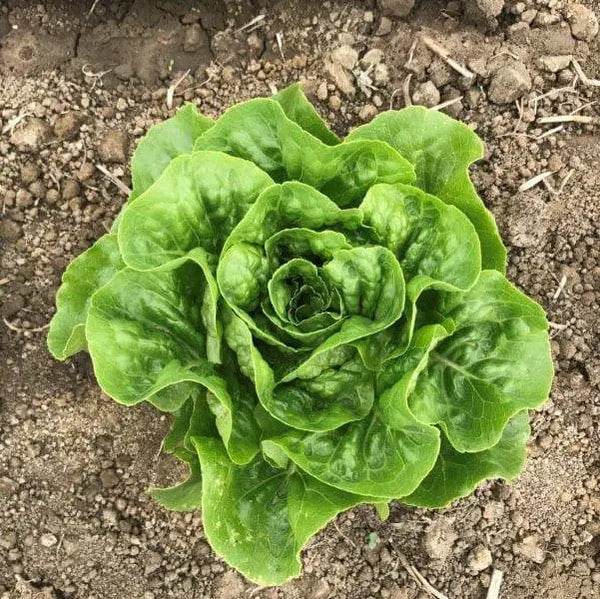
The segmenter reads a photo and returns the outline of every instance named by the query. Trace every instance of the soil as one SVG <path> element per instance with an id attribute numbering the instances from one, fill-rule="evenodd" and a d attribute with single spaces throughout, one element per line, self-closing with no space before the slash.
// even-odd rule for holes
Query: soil
<path id="1" fill-rule="evenodd" d="M 236 1 L 206 3 L 148 0 L 57 2 L 0 1 L 0 598 L 5 599 L 215 598 L 424 599 L 431 593 L 409 574 L 406 564 L 414 565 L 432 587 L 450 599 L 485 597 L 493 570 L 503 571 L 500 599 L 579 599 L 600 597 L 600 152 L 598 84 L 583 81 L 567 55 L 573 55 L 588 78 L 600 77 L 600 50 L 594 13 L 600 14 L 597 0 L 579 6 L 564 0 L 418 2 L 406 18 L 396 18 L 413 3 L 404 1 Z M 487 155 L 471 171 L 476 187 L 496 217 L 509 251 L 508 277 L 545 307 L 551 320 L 556 378 L 550 401 L 532 417 L 533 431 L 526 470 L 513 484 L 492 480 L 469 497 L 437 512 L 393 506 L 390 519 L 382 524 L 369 507 L 349 511 L 315 537 L 303 555 L 304 575 L 280 589 L 256 589 L 216 557 L 204 539 L 200 513 L 166 513 L 145 494 L 145 488 L 177 481 L 185 472 L 170 458 L 158 454 L 169 420 L 146 405 L 126 410 L 100 393 L 86 355 L 59 364 L 45 349 L 45 328 L 54 309 L 54 297 L 64 265 L 106 230 L 125 197 L 95 166 L 101 163 L 125 185 L 129 184 L 128 160 L 138 138 L 188 100 L 212 117 L 242 99 L 270 93 L 300 79 L 318 108 L 340 134 L 390 106 L 402 107 L 408 74 L 408 96 L 430 104 L 463 97 L 444 109 L 472 126 L 487 143 Z M 417 40 L 423 32 L 447 49 L 450 56 L 477 76 L 464 78 Z M 591 123 L 544 124 L 540 118 L 573 113 L 591 117 Z M 173 108 L 166 107 L 166 88 L 187 73 L 176 90 Z M 521 192 L 518 188 L 537 174 L 552 172 L 546 180 Z"/>

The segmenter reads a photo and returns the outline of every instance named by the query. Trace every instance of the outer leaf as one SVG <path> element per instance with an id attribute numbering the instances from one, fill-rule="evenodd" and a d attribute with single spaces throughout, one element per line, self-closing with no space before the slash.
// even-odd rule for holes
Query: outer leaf
<path id="1" fill-rule="evenodd" d="M 190 456 L 186 453 L 181 459 L 188 463 L 190 471 L 188 477 L 182 482 L 174 486 L 163 488 L 151 487 L 148 491 L 149 495 L 165 508 L 174 511 L 188 511 L 202 508 L 202 478 L 200 466 L 197 456 L 193 455 Z"/>
<path id="2" fill-rule="evenodd" d="M 301 85 L 297 83 L 289 86 L 280 92 L 274 95 L 273 99 L 279 103 L 287 117 L 291 120 L 297 123 L 300 127 L 328 145 L 335 145 L 341 142 L 336 134 L 332 132 L 303 93 Z"/>
<path id="3" fill-rule="evenodd" d="M 419 377 L 414 391 L 410 396 L 410 408 L 420 421 L 439 424 L 456 450 L 460 452 L 478 452 L 490 448 L 498 442 L 509 419 L 522 409 L 533 409 L 547 399 L 550 390 L 553 373 L 546 319 L 542 308 L 516 289 L 497 271 L 483 271 L 476 285 L 464 295 L 448 294 L 439 307 L 439 311 L 450 318 L 457 325 L 454 333 L 431 352 L 429 364 Z"/>
<path id="4" fill-rule="evenodd" d="M 215 124 L 212 120 L 200 114 L 194 104 L 185 104 L 172 118 L 151 127 L 147 134 L 141 139 L 133 155 L 131 167 L 133 191 L 128 201 L 131 201 L 140 195 L 156 181 L 172 159 L 179 155 L 191 152 L 197 138 Z"/>
<path id="5" fill-rule="evenodd" d="M 325 483 L 349 492 L 383 498 L 401 497 L 412 493 L 435 464 L 440 445 L 439 432 L 435 427 L 424 425 L 415 419 L 407 405 L 407 398 L 420 371 L 425 367 L 428 354 L 438 341 L 448 334 L 444 327 L 434 325 L 420 330 L 409 352 L 400 359 L 388 365 L 388 370 L 380 381 L 379 396 L 375 407 L 369 416 L 357 422 L 353 422 L 332 431 L 317 433 L 305 433 L 294 431 L 272 438 L 270 442 L 281 447 L 291 460 L 308 473 Z"/>
<path id="6" fill-rule="evenodd" d="M 476 134 L 464 124 L 449 117 L 438 111 L 433 111 L 420 107 L 409 107 L 402 110 L 382 113 L 369 123 L 354 130 L 347 136 L 346 141 L 373 139 L 385 141 L 397 150 L 414 165 L 417 175 L 416 185 L 425 191 L 440 198 L 445 202 L 454 205 L 467 215 L 477 230 L 481 243 L 483 267 L 505 272 L 506 250 L 502 242 L 494 219 L 477 194 L 468 174 L 469 165 L 484 156 L 483 146 Z"/>
<path id="7" fill-rule="evenodd" d="M 286 117 L 280 105 L 272 99 L 255 99 L 228 109 L 212 128 L 196 140 L 195 150 L 216 150 L 251 161 L 277 181 L 298 180 L 320 190 L 342 207 L 356 205 L 372 185 L 379 182 L 398 183 L 411 183 L 414 179 L 414 171 L 411 164 L 388 145 L 379 141 L 363 140 L 358 142 L 327 146 Z"/>
<path id="8" fill-rule="evenodd" d="M 125 263 L 139 270 L 151 270 L 162 266 L 172 261 L 184 259 L 189 251 L 199 247 L 213 253 L 219 252 L 225 238 L 243 216 L 262 191 L 272 183 L 270 177 L 249 162 L 216 152 L 199 152 L 175 158 L 164 171 L 158 180 L 140 197 L 128 205 L 123 213 L 119 230 L 119 242 Z"/>
<path id="9" fill-rule="evenodd" d="M 239 570 L 249 579 L 259 585 L 278 585 L 299 574 L 301 569 L 299 553 L 309 538 L 340 512 L 359 503 L 365 499 L 332 488 L 299 471 L 288 471 L 275 468 L 259 457 L 246 466 L 237 466 L 230 461 L 218 442 L 212 439 L 198 437 L 194 439 L 202 467 L 204 482 L 202 507 L 205 533 L 213 548 L 231 565 Z"/>
<path id="10" fill-rule="evenodd" d="M 51 322 L 47 341 L 49 350 L 56 359 L 63 360 L 87 348 L 85 336 L 85 324 L 92 294 L 112 279 L 115 274 L 124 267 L 115 235 L 105 234 L 95 244 L 71 262 L 62 277 L 62 283 L 56 297 L 57 310 Z"/>
<path id="11" fill-rule="evenodd" d="M 503 432 L 500 441 L 489 449 L 475 453 L 458 453 L 447 440 L 443 439 L 438 459 L 433 469 L 416 490 L 410 495 L 402 499 L 403 503 L 420 507 L 435 508 L 442 507 L 454 500 L 469 494 L 486 478 L 498 478 L 511 479 L 519 474 L 524 465 L 526 457 L 526 443 L 530 433 L 527 410 L 523 410 L 511 418 Z"/>
<path id="12" fill-rule="evenodd" d="M 94 295 L 87 322 L 86 333 L 97 380 L 105 392 L 121 403 L 131 405 L 147 399 L 162 410 L 173 411 L 178 409 L 198 384 L 210 391 L 209 404 L 216 416 L 217 426 L 233 460 L 242 464 L 251 459 L 257 449 L 258 429 L 252 413 L 256 400 L 253 392 L 229 371 L 227 382 L 206 358 L 202 319 L 202 306 L 198 299 L 202 297 L 205 285 L 201 269 L 190 262 L 175 270 L 144 273 L 126 268 Z"/>

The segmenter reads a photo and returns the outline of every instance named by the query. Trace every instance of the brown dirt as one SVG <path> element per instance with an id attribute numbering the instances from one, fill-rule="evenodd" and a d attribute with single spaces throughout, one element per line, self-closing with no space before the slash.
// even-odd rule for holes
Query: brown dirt
<path id="1" fill-rule="evenodd" d="M 538 66 L 541 56 L 573 53 L 589 77 L 600 77 L 599 39 L 575 40 L 565 19 L 573 3 L 563 0 L 507 1 L 496 30 L 481 31 L 460 19 L 460 2 L 421 1 L 406 20 L 387 21 L 373 2 L 228 2 L 203 10 L 194 1 L 100 1 L 88 16 L 92 3 L 8 1 L 0 4 L 0 158 L 0 558 L 0 598 L 5 599 L 215 598 L 424 599 L 428 596 L 407 573 L 398 557 L 399 550 L 448 599 L 483 599 L 493 567 L 505 572 L 501 599 L 582 599 L 600 596 L 600 260 L 600 139 L 598 126 L 565 125 L 564 130 L 540 140 L 535 139 L 553 126 L 536 123 L 538 117 L 572 112 L 598 117 L 598 88 L 577 83 L 574 93 L 563 92 L 532 101 L 552 89 L 571 85 L 573 68 L 550 74 Z M 168 84 L 189 69 L 175 102 L 192 101 L 211 117 L 241 99 L 266 94 L 300 78 L 319 108 L 341 133 L 391 104 L 403 105 L 402 83 L 412 71 L 411 91 L 431 79 L 444 99 L 465 96 L 447 110 L 470 124 L 486 141 L 489 153 L 472 171 L 476 185 L 498 221 L 510 253 L 509 278 L 544 305 L 551 321 L 557 374 L 551 400 L 535 416 L 526 472 L 512 485 L 494 481 L 444 511 L 432 512 L 393 507 L 390 520 L 382 524 L 367 507 L 346 513 L 313 540 L 304 555 L 305 575 L 280 589 L 254 590 L 212 553 L 204 539 L 199 513 L 166 513 L 143 493 L 149 485 L 170 483 L 183 474 L 178 465 L 157 453 L 169 421 L 148 407 L 124 409 L 99 393 L 87 357 L 78 357 L 63 365 L 52 360 L 45 349 L 44 326 L 53 312 L 53 299 L 64 265 L 103 232 L 125 199 L 94 166 L 108 152 L 115 161 L 105 166 L 128 184 L 128 153 L 118 149 L 126 133 L 130 151 L 149 126 L 171 114 L 164 102 Z M 380 68 L 374 89 L 357 87 L 354 75 L 343 71 L 337 89 L 326 66 L 330 51 L 345 43 L 360 53 L 380 47 L 387 70 Z M 528 71 L 532 90 L 503 89 L 522 96 L 522 104 L 491 104 L 485 96 L 498 70 L 514 66 Z M 405 65 L 416 34 L 423 29 L 478 75 L 476 83 L 466 82 L 418 43 L 408 69 Z M 542 184 L 519 193 L 521 183 L 545 170 L 557 171 L 548 180 L 555 190 L 572 173 L 560 194 L 553 193 Z M 260 13 L 267 16 L 254 32 L 236 30 Z M 276 43 L 275 33 L 283 32 L 283 58 Z M 371 532 L 378 539 L 374 549 L 365 542 Z M 526 24 L 529 10 L 538 11 L 530 28 Z M 599 2 L 589 1 L 586 6 L 600 12 Z"/>

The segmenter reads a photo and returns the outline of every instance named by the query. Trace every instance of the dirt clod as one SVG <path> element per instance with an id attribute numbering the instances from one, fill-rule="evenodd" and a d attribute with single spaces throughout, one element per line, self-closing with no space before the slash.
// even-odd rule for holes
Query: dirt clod
<path id="1" fill-rule="evenodd" d="M 511 65 L 502 67 L 493 75 L 489 86 L 488 95 L 490 101 L 496 104 L 505 104 L 513 102 L 518 99 L 526 92 L 530 90 L 532 85 L 532 81 L 526 66 L 523 63 L 515 62 Z"/>
<path id="2" fill-rule="evenodd" d="M 102 161 L 110 163 L 117 163 L 121 164 L 126 162 L 127 160 L 129 144 L 129 136 L 123 131 L 116 130 L 107 132 L 98 147 L 98 155 Z"/>

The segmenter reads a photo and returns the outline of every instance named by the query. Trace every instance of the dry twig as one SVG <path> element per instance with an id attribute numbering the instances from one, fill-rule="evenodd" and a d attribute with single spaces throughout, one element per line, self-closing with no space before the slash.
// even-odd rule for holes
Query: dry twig
<path id="1" fill-rule="evenodd" d="M 581 80 L 583 84 L 589 86 L 600 87 L 600 80 L 596 79 L 592 79 L 587 76 L 583 71 L 580 65 L 577 60 L 573 58 L 571 62 L 577 74 Z"/>
<path id="2" fill-rule="evenodd" d="M 471 79 L 474 79 L 475 75 L 469 70 L 450 57 L 450 52 L 434 40 L 427 36 L 422 36 L 421 38 L 426 47 L 436 54 L 452 68 L 464 77 Z"/>
<path id="3" fill-rule="evenodd" d="M 533 137 L 534 140 L 539 141 L 554 134 L 563 130 L 565 126 L 561 125 L 558 125 L 558 126 L 551 129 L 543 133 L 536 137 Z"/>
<path id="4" fill-rule="evenodd" d="M 417 583 L 419 587 L 429 594 L 437 599 L 448 599 L 448 597 L 433 587 L 419 571 L 416 567 L 411 565 L 404 554 L 394 547 L 394 549 L 402 565 L 408 573 Z"/>
<path id="5" fill-rule="evenodd" d="M 561 278 L 557 289 L 553 296 L 553 300 L 556 301 L 559 297 L 563 290 L 565 286 L 567 281 L 567 277 L 563 274 Z"/>
<path id="6" fill-rule="evenodd" d="M 583 115 L 571 114 L 569 115 L 556 115 L 545 117 L 541 117 L 537 119 L 537 122 L 541 124 L 554 123 L 566 123 L 571 122 L 583 124 L 587 124 L 600 125 L 600 117 L 595 117 Z"/>
<path id="7" fill-rule="evenodd" d="M 240 32 L 250 28 L 256 25 L 261 23 L 266 17 L 266 14 L 262 14 L 255 17 L 250 21 L 241 27 L 236 30 L 236 32 Z"/>
<path id="8" fill-rule="evenodd" d="M 108 178 L 124 195 L 129 196 L 131 193 L 131 189 L 128 187 L 107 169 L 107 168 L 100 164 L 96 164 L 96 168 Z"/>
<path id="9" fill-rule="evenodd" d="M 486 599 L 498 599 L 499 595 L 500 588 L 502 584 L 503 578 L 503 571 L 498 570 L 494 568 L 492 575 L 490 583 L 486 597 Z"/>
<path id="10" fill-rule="evenodd" d="M 556 171 L 546 171 L 539 174 L 526 181 L 519 186 L 518 190 L 522 192 L 532 188 L 548 177 L 552 175 Z"/>
<path id="11" fill-rule="evenodd" d="M 166 103 L 168 108 L 171 109 L 173 104 L 173 100 L 174 94 L 176 89 L 190 73 L 190 69 L 188 69 L 179 79 L 170 85 L 167 91 L 166 98 Z"/>
<path id="12" fill-rule="evenodd" d="M 437 111 L 457 103 L 463 99 L 462 95 L 455 98 L 450 99 L 434 106 L 430 108 L 430 110 Z"/>
<path id="13" fill-rule="evenodd" d="M 402 89 L 405 106 L 409 106 L 413 104 L 412 103 L 410 92 L 410 84 L 412 77 L 412 73 L 409 73 L 404 80 Z"/>
<path id="14" fill-rule="evenodd" d="M 50 322 L 42 326 L 34 328 L 22 328 L 15 325 L 10 322 L 5 318 L 2 319 L 4 323 L 10 330 L 21 333 L 30 332 L 40 332 L 50 327 Z"/>

